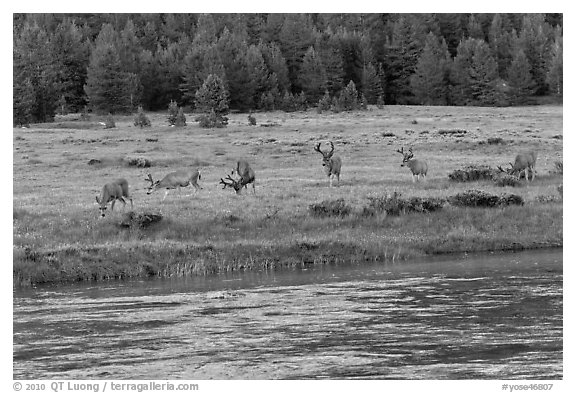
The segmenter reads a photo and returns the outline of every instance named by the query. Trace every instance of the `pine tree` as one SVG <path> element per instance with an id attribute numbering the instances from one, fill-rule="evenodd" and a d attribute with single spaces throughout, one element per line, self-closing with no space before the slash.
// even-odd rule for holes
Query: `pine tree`
<path id="1" fill-rule="evenodd" d="M 496 61 L 495 61 L 487 44 L 482 40 L 478 40 L 472 59 L 472 64 L 468 71 L 468 79 L 472 100 L 477 105 L 496 105 L 500 104 L 502 99 L 497 88 L 498 78 L 498 70 Z"/>
<path id="2" fill-rule="evenodd" d="M 124 113 L 129 113 L 137 102 L 137 98 L 140 90 L 140 84 L 136 75 L 123 71 L 119 54 L 114 44 L 109 41 L 113 31 L 111 25 L 106 25 L 103 29 L 96 42 L 96 46 L 91 53 L 87 76 L 87 82 L 85 86 L 85 90 L 91 107 L 97 112 Z"/>
<path id="3" fill-rule="evenodd" d="M 498 64 L 498 70 L 500 78 L 507 78 L 506 73 L 510 65 L 512 58 L 511 45 L 512 37 L 512 33 L 509 33 L 504 30 L 502 15 L 500 14 L 495 14 L 492 21 L 488 35 L 489 39 L 489 45 L 492 51 L 492 54 Z"/>
<path id="4" fill-rule="evenodd" d="M 563 40 L 561 35 L 557 34 L 555 41 L 551 49 L 551 58 L 549 67 L 546 76 L 546 80 L 552 93 L 558 96 L 563 96 Z"/>
<path id="5" fill-rule="evenodd" d="M 204 114 L 204 116 L 200 118 L 201 126 L 206 126 L 207 128 L 218 127 L 224 127 L 227 123 L 228 118 L 224 115 L 228 114 L 229 108 L 229 94 L 222 79 L 217 75 L 210 74 L 196 93 L 196 99 L 195 103 L 198 110 Z"/>
<path id="6" fill-rule="evenodd" d="M 366 99 L 369 104 L 375 104 L 379 96 L 383 95 L 383 91 L 380 76 L 376 68 L 372 63 L 368 63 L 363 69 L 362 78 L 362 93 Z"/>
<path id="7" fill-rule="evenodd" d="M 548 86 L 546 83 L 547 61 L 549 58 L 549 51 L 548 36 L 551 32 L 551 28 L 545 21 L 544 14 L 529 14 L 523 17 L 521 30 L 516 44 L 515 51 L 519 49 L 523 50 L 530 64 L 532 77 L 536 85 L 536 90 L 534 94 L 541 95 L 546 93 Z"/>
<path id="8" fill-rule="evenodd" d="M 530 65 L 527 58 L 522 49 L 519 49 L 515 55 L 508 71 L 509 98 L 511 103 L 515 105 L 525 104 L 530 102 L 529 98 L 535 93 L 536 85 L 532 78 L 530 70 Z"/>
<path id="9" fill-rule="evenodd" d="M 215 44 L 206 45 L 204 44 L 193 44 L 184 58 L 182 68 L 182 77 L 183 81 L 179 87 L 182 93 L 183 100 L 188 103 L 194 103 L 196 97 L 196 93 L 209 75 L 214 75 L 219 77 L 219 79 L 225 83 L 226 75 L 224 67 L 217 48 Z"/>
<path id="10" fill-rule="evenodd" d="M 328 28 L 326 32 L 320 35 L 316 40 L 314 47 L 319 56 L 325 71 L 326 87 L 330 94 L 335 94 L 340 91 L 343 87 L 344 70 L 343 65 L 343 59 L 342 54 L 337 36 Z"/>
<path id="11" fill-rule="evenodd" d="M 279 41 L 281 50 L 285 58 L 288 69 L 288 75 L 294 91 L 302 91 L 303 87 L 300 83 L 299 76 L 303 58 L 309 47 L 313 45 L 315 38 L 314 38 L 312 22 L 309 14 L 286 14 L 282 27 L 279 34 Z"/>
<path id="12" fill-rule="evenodd" d="M 276 43 L 268 43 L 268 44 L 261 42 L 258 46 L 261 52 L 269 73 L 269 79 L 272 74 L 275 74 L 276 86 L 280 92 L 283 92 L 291 90 L 291 85 L 286 61 L 279 47 Z M 275 86 L 269 84 L 268 88 L 271 89 Z"/>
<path id="13" fill-rule="evenodd" d="M 318 100 L 326 89 L 327 85 L 326 80 L 326 73 L 321 60 L 312 46 L 310 47 L 304 56 L 299 78 L 299 82 L 302 87 L 304 92 L 311 102 L 317 102 Z"/>
<path id="14" fill-rule="evenodd" d="M 60 84 L 58 79 L 53 57 L 50 51 L 50 41 L 48 35 L 35 23 L 26 22 L 14 38 L 13 65 L 13 88 L 16 104 L 15 109 L 19 113 L 14 113 L 15 120 L 17 116 L 25 122 L 41 122 L 52 121 L 55 115 L 58 99 L 61 95 Z M 22 93 L 22 97 L 15 96 Z"/>
<path id="15" fill-rule="evenodd" d="M 83 88 L 87 77 L 87 69 L 89 58 L 89 48 L 88 44 L 84 39 L 81 29 L 72 21 L 65 19 L 57 27 L 50 40 L 50 51 L 55 72 L 56 84 L 60 96 L 64 98 L 64 104 L 67 110 L 71 112 L 78 112 L 87 104 L 86 95 Z"/>
<path id="16" fill-rule="evenodd" d="M 441 44 L 438 39 L 432 32 L 427 37 L 424 49 L 418 61 L 415 73 L 411 78 L 411 87 L 414 95 L 420 104 L 425 105 L 446 105 L 448 101 L 448 80 L 449 54 L 445 40 Z"/>

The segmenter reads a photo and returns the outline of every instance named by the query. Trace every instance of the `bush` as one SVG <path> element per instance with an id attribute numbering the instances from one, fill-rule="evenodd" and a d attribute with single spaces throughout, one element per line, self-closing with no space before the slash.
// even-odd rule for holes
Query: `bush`
<path id="1" fill-rule="evenodd" d="M 400 193 L 395 192 L 392 194 L 376 197 L 369 197 L 369 202 L 368 206 L 364 207 L 362 214 L 366 216 L 371 216 L 383 213 L 384 212 L 389 215 L 397 215 L 409 213 L 428 213 L 439 210 L 443 207 L 445 200 L 441 198 L 430 198 L 412 197 L 408 199 L 402 199 Z"/>
<path id="2" fill-rule="evenodd" d="M 179 108 L 177 104 L 174 100 L 171 100 L 169 104 L 168 111 L 168 119 L 169 125 L 174 126 L 176 123 L 179 111 Z"/>
<path id="3" fill-rule="evenodd" d="M 448 176 L 450 180 L 458 182 L 466 182 L 482 180 L 493 180 L 494 169 L 488 166 L 482 165 L 471 165 L 461 169 L 455 170 L 451 173 Z"/>
<path id="4" fill-rule="evenodd" d="M 183 109 L 184 108 L 180 107 L 177 114 L 175 124 L 173 124 L 177 127 L 182 127 L 186 126 L 186 118 L 184 114 Z"/>
<path id="5" fill-rule="evenodd" d="M 376 104 L 378 108 L 379 109 L 383 109 L 385 104 L 385 103 L 384 99 L 382 95 L 379 95 L 377 99 L 377 103 Z"/>
<path id="6" fill-rule="evenodd" d="M 519 181 L 517 177 L 506 173 L 500 172 L 502 173 L 494 173 L 493 178 L 494 184 L 501 187 L 506 186 L 517 187 L 522 185 L 523 184 Z"/>
<path id="7" fill-rule="evenodd" d="M 144 113 L 142 106 L 138 106 L 138 112 L 134 120 L 134 125 L 136 126 L 140 126 L 140 128 L 145 127 L 150 127 L 151 123 L 149 119 Z"/>
<path id="8" fill-rule="evenodd" d="M 256 119 L 251 113 L 248 116 L 248 121 L 249 125 L 254 126 L 257 124 Z"/>
<path id="9" fill-rule="evenodd" d="M 142 168 L 150 167 L 151 165 L 151 161 L 145 158 L 141 157 L 126 157 L 124 160 L 128 166 L 134 166 Z"/>
<path id="10" fill-rule="evenodd" d="M 331 105 L 331 101 L 332 101 L 328 91 L 325 91 L 324 96 L 319 99 L 317 107 L 318 113 L 329 110 Z"/>
<path id="11" fill-rule="evenodd" d="M 199 115 L 196 119 L 199 123 L 200 127 L 205 128 L 222 128 L 226 126 L 228 122 L 228 118 L 224 116 L 218 115 L 213 111 L 210 112 L 212 113 Z"/>
<path id="12" fill-rule="evenodd" d="M 468 190 L 464 192 L 448 198 L 449 203 L 455 206 L 466 207 L 501 207 L 514 204 L 517 205 L 523 205 L 524 203 L 523 198 L 514 194 L 504 194 L 500 196 L 491 194 L 480 190 Z"/>
<path id="13" fill-rule="evenodd" d="M 487 141 L 488 144 L 505 144 L 505 142 L 502 138 L 498 137 L 490 137 L 492 138 L 488 138 Z"/>
<path id="14" fill-rule="evenodd" d="M 309 205 L 308 209 L 310 213 L 313 217 L 321 218 L 326 217 L 344 217 L 349 215 L 352 210 L 351 206 L 347 205 L 344 200 L 341 198 L 336 200 L 325 200 L 319 203 Z"/>
<path id="15" fill-rule="evenodd" d="M 113 128 L 117 127 L 115 125 L 115 122 L 111 114 L 109 113 L 105 121 L 105 129 Z"/>

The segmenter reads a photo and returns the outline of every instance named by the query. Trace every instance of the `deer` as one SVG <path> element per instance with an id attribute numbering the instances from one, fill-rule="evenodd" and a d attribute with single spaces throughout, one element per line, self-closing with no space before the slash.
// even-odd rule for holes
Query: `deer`
<path id="1" fill-rule="evenodd" d="M 198 169 L 191 170 L 182 170 L 169 173 L 160 180 L 155 182 L 149 172 L 148 177 L 144 179 L 150 182 L 150 186 L 148 188 L 147 195 L 161 189 L 166 189 L 165 194 L 163 200 L 165 200 L 170 190 L 177 188 L 180 192 L 181 188 L 191 185 L 194 187 L 196 192 L 199 190 L 204 189 L 197 184 L 201 177 L 201 173 Z"/>
<path id="2" fill-rule="evenodd" d="M 250 166 L 248 162 L 243 160 L 239 160 L 235 168 L 231 171 L 231 175 L 228 175 L 225 179 L 221 178 L 219 184 L 223 184 L 223 189 L 229 187 L 234 189 L 237 194 L 241 194 L 242 187 L 247 188 L 247 184 L 252 184 L 253 190 L 254 195 L 255 193 L 255 172 Z M 235 173 L 239 175 L 240 179 L 236 180 L 232 177 Z"/>
<path id="3" fill-rule="evenodd" d="M 408 152 L 404 152 L 403 146 L 401 150 L 397 150 L 397 152 L 403 155 L 403 160 L 400 166 L 402 167 L 407 166 L 411 170 L 412 174 L 412 178 L 413 182 L 420 180 L 421 175 L 423 179 L 427 175 L 428 167 L 427 163 L 421 160 L 413 159 L 412 147 L 410 147 Z"/>
<path id="4" fill-rule="evenodd" d="M 526 182 L 528 183 L 528 177 L 530 172 L 532 173 L 532 177 L 530 181 L 533 181 L 535 177 L 535 168 L 537 156 L 537 153 L 533 151 L 529 151 L 529 152 L 518 154 L 515 158 L 514 164 L 510 163 L 512 168 L 510 173 L 513 175 L 518 172 L 518 180 L 520 180 L 522 171 L 526 172 L 525 173 Z"/>
<path id="5" fill-rule="evenodd" d="M 105 213 L 107 208 L 107 204 L 111 202 L 111 210 L 112 212 L 116 201 L 118 200 L 124 204 L 123 206 L 126 207 L 126 200 L 124 199 L 129 199 L 131 204 L 131 208 L 133 208 L 133 201 L 129 194 L 129 188 L 128 183 L 126 179 L 121 178 L 109 183 L 104 185 L 101 191 L 100 197 L 96 196 L 96 200 L 99 205 L 99 208 L 102 218 L 105 217 Z"/>
<path id="6" fill-rule="evenodd" d="M 329 141 L 331 148 L 330 152 L 323 152 L 320 148 L 321 144 L 319 143 L 315 146 L 314 150 L 318 152 L 323 155 L 322 161 L 322 165 L 329 179 L 330 187 L 334 186 L 333 185 L 333 178 L 335 175 L 339 184 L 339 179 L 341 171 L 342 159 L 338 156 L 334 156 L 334 145 L 332 141 Z"/>

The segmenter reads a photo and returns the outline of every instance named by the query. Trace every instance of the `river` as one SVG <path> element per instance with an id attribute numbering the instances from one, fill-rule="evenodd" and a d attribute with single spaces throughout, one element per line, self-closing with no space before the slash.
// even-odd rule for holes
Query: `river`
<path id="1" fill-rule="evenodd" d="M 249 272 L 203 277 L 105 282 L 14 290 L 13 311 L 13 379 L 423 379 L 563 379 L 563 284 L 562 249 L 540 251 L 435 257 L 417 261 L 339 266 L 318 266 L 303 270 Z"/>

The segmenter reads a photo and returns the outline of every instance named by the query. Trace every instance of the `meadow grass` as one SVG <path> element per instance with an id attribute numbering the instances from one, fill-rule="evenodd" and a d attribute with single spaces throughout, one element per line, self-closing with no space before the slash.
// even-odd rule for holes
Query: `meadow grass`
<path id="1" fill-rule="evenodd" d="M 149 276 L 179 276 L 247 269 L 291 268 L 317 263 L 344 263 L 368 261 L 397 261 L 439 253 L 484 251 L 562 246 L 562 199 L 557 190 L 563 179 L 557 168 L 562 155 L 562 106 L 509 108 L 412 107 L 397 106 L 360 112 L 334 114 L 266 112 L 253 114 L 259 124 L 275 123 L 274 128 L 249 125 L 246 114 L 232 114 L 227 129 L 202 129 L 194 122 L 183 128 L 169 127 L 166 113 L 150 114 L 152 128 L 134 127 L 132 117 L 115 118 L 116 128 L 110 129 L 87 127 L 36 125 L 29 129 L 14 129 L 13 276 L 16 285 Z M 393 215 L 363 213 L 372 200 L 396 193 L 405 198 L 448 198 L 473 188 L 494 194 L 517 194 L 523 198 L 525 205 L 493 208 L 444 207 L 434 212 Z M 489 180 L 463 183 L 450 181 L 448 174 L 470 165 L 506 166 L 519 151 L 538 150 L 536 181 L 516 187 L 501 187 Z M 122 204 L 100 220 L 95 198 L 105 183 L 120 176 L 128 179 L 135 212 L 161 214 L 164 219 L 148 228 L 122 227 Z M 194 166 L 202 169 L 201 190 L 172 191 L 163 202 L 163 191 L 146 195 L 147 173 L 158 179 L 170 171 Z M 218 185 L 239 158 L 247 159 L 256 172 L 256 195 L 249 188 L 239 195 Z M 331 141 L 343 161 L 341 181 L 331 188 L 321 166 L 321 155 L 313 150 L 315 143 Z M 413 183 L 408 169 L 399 167 L 403 157 L 395 151 L 401 147 L 413 147 L 415 158 L 428 161 L 428 180 Z M 340 201 L 337 205 L 348 209 L 346 215 L 312 215 L 310 207 Z M 128 158 L 149 159 L 151 167 L 130 166 Z M 487 138 L 505 139 L 505 144 L 486 144 Z M 442 130 L 461 130 L 467 132 L 447 133 Z M 89 165 L 90 160 L 99 160 L 99 164 Z"/>

